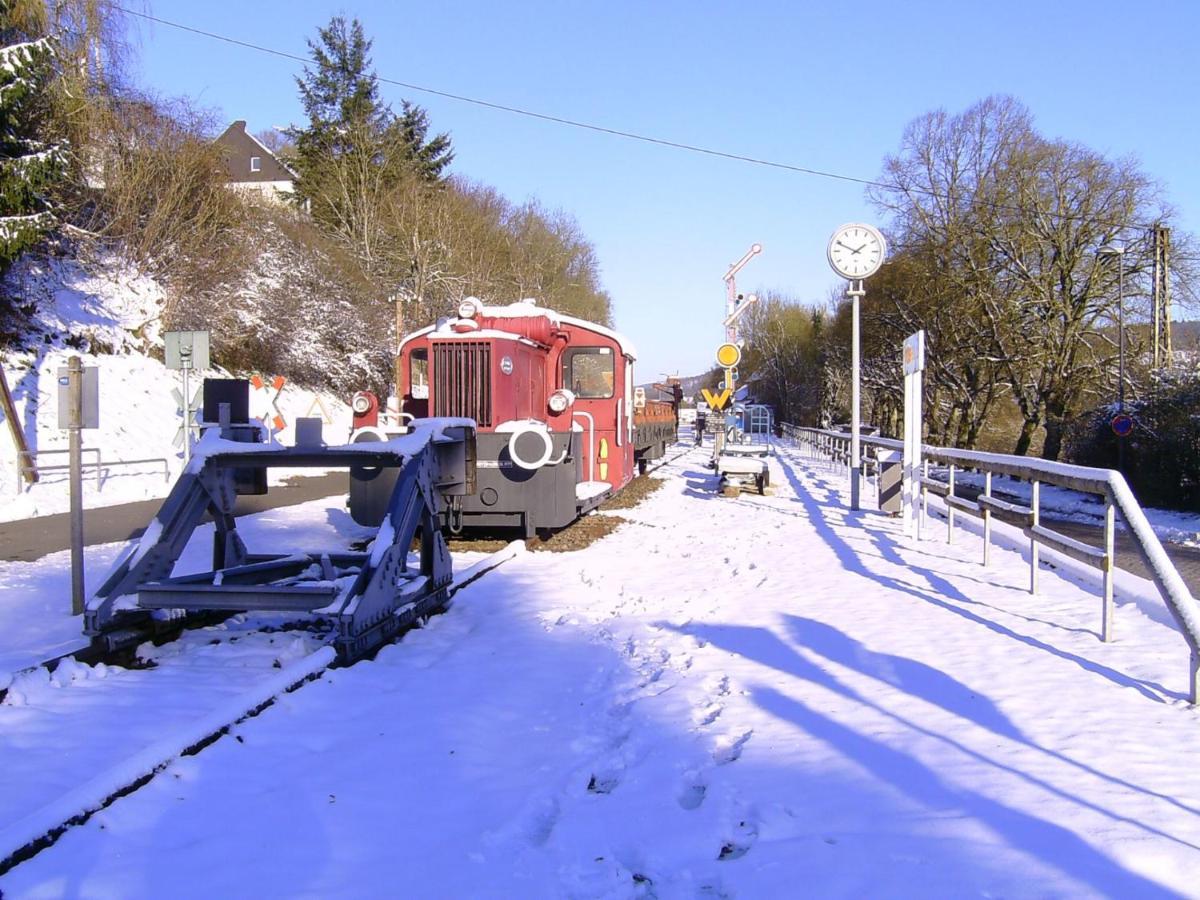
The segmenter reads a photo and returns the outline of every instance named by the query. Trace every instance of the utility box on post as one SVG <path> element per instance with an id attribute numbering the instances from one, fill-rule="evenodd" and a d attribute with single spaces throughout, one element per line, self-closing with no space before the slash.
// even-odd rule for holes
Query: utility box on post
<path id="1" fill-rule="evenodd" d="M 878 476 L 878 502 L 880 511 L 893 515 L 899 515 L 902 511 L 902 489 L 903 457 L 901 451 L 896 450 L 876 449 L 875 453 Z"/>

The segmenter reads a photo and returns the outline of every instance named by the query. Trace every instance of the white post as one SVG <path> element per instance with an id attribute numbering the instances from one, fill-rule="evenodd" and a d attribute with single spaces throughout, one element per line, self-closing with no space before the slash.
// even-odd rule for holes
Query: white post
<path id="1" fill-rule="evenodd" d="M 902 367 L 904 375 L 904 410 L 902 484 L 902 512 L 904 532 L 909 535 L 919 531 L 919 501 L 923 494 L 919 487 L 919 474 L 922 452 L 922 373 L 924 366 L 924 331 L 918 331 L 905 340 L 902 350 Z"/>
<path id="2" fill-rule="evenodd" d="M 989 566 L 990 556 L 991 514 L 990 508 L 985 505 L 982 510 L 983 526 L 983 567 Z M 985 485 L 984 496 L 990 498 L 992 491 L 992 473 L 989 471 L 985 473 Z"/>
<path id="3" fill-rule="evenodd" d="M 902 464 L 902 523 L 903 531 L 907 536 L 914 533 L 913 511 L 911 507 L 915 482 L 913 440 L 911 419 L 912 415 L 912 388 L 913 376 L 905 372 L 904 379 L 903 459 Z"/>
<path id="4" fill-rule="evenodd" d="M 1105 552 L 1103 576 L 1103 593 L 1101 638 L 1105 642 L 1110 642 L 1113 636 L 1114 574 L 1115 552 L 1115 507 L 1111 496 L 1106 494 L 1105 501 Z"/>
<path id="5" fill-rule="evenodd" d="M 191 366 L 190 352 L 184 356 L 181 350 L 182 361 L 183 417 L 184 461 L 185 469 L 190 461 L 190 455 L 192 439 L 191 426 L 192 409 L 191 404 L 190 383 L 189 378 Z"/>
<path id="6" fill-rule="evenodd" d="M 928 490 L 923 482 L 920 487 L 921 503 L 921 509 L 918 533 L 918 539 L 923 538 L 923 531 L 927 524 L 928 512 Z M 929 464 L 926 459 L 922 464 L 921 468 L 923 481 L 929 477 Z"/>
<path id="7" fill-rule="evenodd" d="M 852 299 L 852 378 L 851 395 L 850 484 L 851 510 L 860 510 L 861 451 L 860 437 L 860 297 L 865 293 L 862 280 L 851 282 L 847 293 Z"/>
<path id="8" fill-rule="evenodd" d="M 954 506 L 949 502 L 950 498 L 954 497 L 955 477 L 955 464 L 949 465 L 949 473 L 948 490 L 946 506 L 947 512 L 947 544 L 953 544 L 954 512 Z"/>
<path id="9" fill-rule="evenodd" d="M 1031 534 L 1030 539 L 1031 568 L 1030 579 L 1030 594 L 1036 594 L 1038 590 L 1039 546 L 1035 535 Z M 1031 501 L 1032 517 L 1032 526 L 1037 527 L 1039 523 L 1040 482 L 1035 479 L 1032 483 L 1032 497 Z"/>

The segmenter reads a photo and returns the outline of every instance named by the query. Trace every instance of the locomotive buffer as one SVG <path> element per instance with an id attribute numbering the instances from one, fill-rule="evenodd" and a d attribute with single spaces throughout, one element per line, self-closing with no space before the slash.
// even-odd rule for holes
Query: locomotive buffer
<path id="1" fill-rule="evenodd" d="M 315 615 L 334 623 L 337 654 L 346 663 L 362 657 L 446 602 L 453 572 L 438 520 L 450 499 L 474 490 L 474 422 L 461 419 L 431 419 L 417 423 L 410 433 L 390 441 L 329 447 L 320 440 L 320 419 L 299 419 L 296 447 L 257 444 L 257 425 L 230 425 L 227 420 L 209 431 L 195 447 L 191 461 L 141 538 L 129 543 L 85 610 L 85 631 L 98 649 L 113 650 L 134 645 L 162 630 L 163 623 L 182 614 L 262 610 Z M 325 552 L 251 553 L 238 533 L 233 510 L 237 494 L 266 493 L 266 470 L 278 467 L 346 468 L 366 474 L 397 469 L 374 541 L 366 552 Z M 174 577 L 173 570 L 193 533 L 208 515 L 215 524 L 212 570 Z M 413 560 L 410 550 L 419 537 L 419 551 Z"/>

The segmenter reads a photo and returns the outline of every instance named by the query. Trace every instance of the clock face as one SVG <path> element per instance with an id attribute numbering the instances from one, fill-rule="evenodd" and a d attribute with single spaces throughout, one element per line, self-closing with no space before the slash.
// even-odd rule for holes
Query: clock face
<path id="1" fill-rule="evenodd" d="M 875 273 L 881 265 L 886 254 L 886 244 L 880 232 L 870 225 L 858 224 L 848 224 L 837 229 L 831 239 L 828 250 L 828 259 L 833 269 L 840 275 L 851 280 L 865 279 Z"/>

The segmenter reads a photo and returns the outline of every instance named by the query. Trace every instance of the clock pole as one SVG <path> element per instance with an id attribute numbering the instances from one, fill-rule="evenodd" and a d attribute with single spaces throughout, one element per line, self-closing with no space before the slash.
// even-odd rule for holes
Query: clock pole
<path id="1" fill-rule="evenodd" d="M 850 481 L 851 510 L 860 510 L 860 497 L 862 468 L 860 434 L 861 427 L 860 410 L 860 298 L 865 295 L 862 279 L 848 281 L 847 295 L 852 299 L 852 356 Z"/>
<path id="2" fill-rule="evenodd" d="M 860 300 L 865 294 L 864 281 L 880 269 L 887 252 L 886 241 L 876 227 L 860 223 L 848 223 L 834 231 L 827 248 L 827 258 L 834 271 L 848 282 L 846 294 L 852 300 L 851 421 L 851 440 L 849 465 L 851 510 L 859 511 L 862 473 L 860 404 Z"/>

